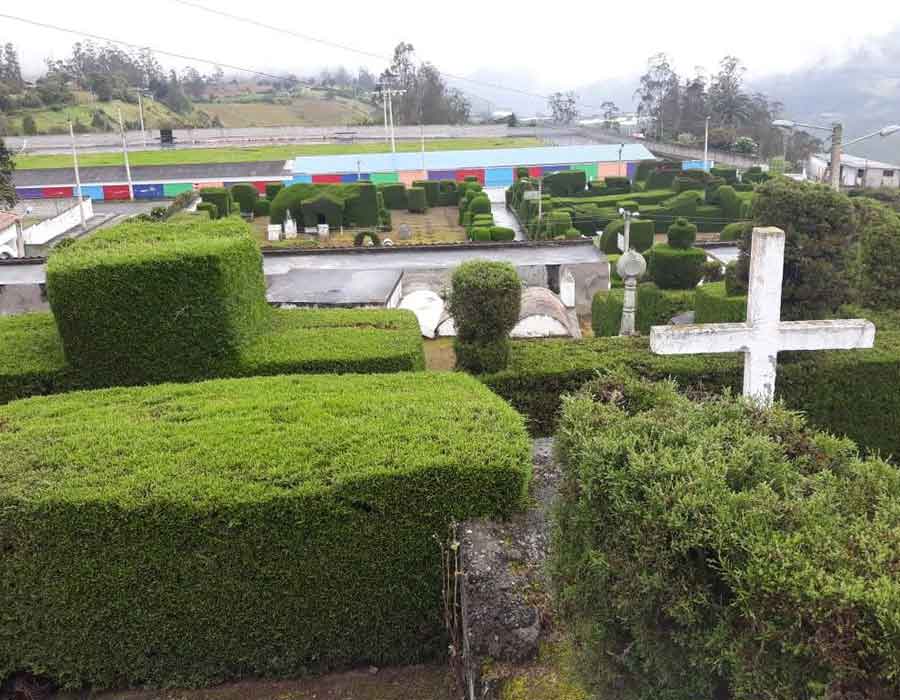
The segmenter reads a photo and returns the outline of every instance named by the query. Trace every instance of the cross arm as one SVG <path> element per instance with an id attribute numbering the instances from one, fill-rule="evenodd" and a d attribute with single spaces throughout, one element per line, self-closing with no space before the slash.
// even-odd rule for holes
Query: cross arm
<path id="1" fill-rule="evenodd" d="M 710 353 L 725 353 L 745 351 L 752 340 L 752 331 L 746 323 L 721 323 L 678 326 L 655 326 L 651 328 L 650 337 L 651 352 L 664 355 Z"/>
<path id="2" fill-rule="evenodd" d="M 845 320 L 834 320 L 783 322 L 779 324 L 779 350 L 790 351 L 853 349 L 873 347 L 876 329 L 872 322 L 862 319 L 847 319 Z"/>

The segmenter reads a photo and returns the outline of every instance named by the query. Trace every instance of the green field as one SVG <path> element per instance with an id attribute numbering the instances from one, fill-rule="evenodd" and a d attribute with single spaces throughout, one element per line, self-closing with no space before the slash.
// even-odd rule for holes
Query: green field
<path id="1" fill-rule="evenodd" d="M 349 144 L 279 145 L 250 148 L 233 147 L 229 148 L 205 148 L 156 151 L 135 151 L 130 153 L 130 165 L 135 166 L 177 165 L 184 164 L 225 163 L 285 160 L 300 156 L 368 153 L 377 153 L 389 151 L 385 143 L 366 143 Z M 517 138 L 463 138 L 434 140 L 426 143 L 427 151 L 529 147 L 543 145 L 538 139 L 530 137 Z M 16 156 L 16 167 L 20 170 L 71 167 L 71 155 L 63 154 Z M 122 154 L 115 153 L 89 153 L 79 154 L 79 165 L 83 167 L 92 166 L 116 166 L 122 164 Z M 402 141 L 397 143 L 397 151 L 417 151 L 421 149 L 420 141 Z"/>

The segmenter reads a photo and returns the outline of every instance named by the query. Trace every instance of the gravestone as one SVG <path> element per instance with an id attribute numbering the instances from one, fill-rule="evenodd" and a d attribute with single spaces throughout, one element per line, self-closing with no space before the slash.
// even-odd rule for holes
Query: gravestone
<path id="1" fill-rule="evenodd" d="M 560 276 L 560 297 L 565 307 L 570 308 L 574 308 L 576 304 L 576 298 L 575 289 L 576 285 L 574 275 L 570 269 L 566 269 Z"/>
<path id="2" fill-rule="evenodd" d="M 297 227 L 296 223 L 289 213 L 288 213 L 284 223 L 284 231 L 286 239 L 297 239 Z"/>
<path id="3" fill-rule="evenodd" d="M 701 324 L 676 327 L 656 326 L 651 329 L 650 344 L 654 353 L 667 355 L 740 352 L 744 354 L 743 394 L 760 404 L 769 405 L 774 399 L 778 352 L 784 351 L 872 348 L 876 329 L 871 322 L 862 319 L 784 322 L 780 320 L 785 238 L 784 232 L 773 227 L 753 229 L 750 273 L 746 323 Z"/>
<path id="4" fill-rule="evenodd" d="M 317 227 L 317 234 L 320 239 L 325 240 L 329 238 L 330 229 L 328 224 L 319 224 Z"/>
<path id="5" fill-rule="evenodd" d="M 268 225 L 267 230 L 267 238 L 269 242 L 275 242 L 279 241 L 281 237 L 282 231 L 281 225 L 274 224 L 276 225 Z"/>
<path id="6" fill-rule="evenodd" d="M 401 224 L 398 228 L 398 235 L 400 240 L 404 241 L 411 240 L 412 234 L 411 227 L 407 224 Z"/>

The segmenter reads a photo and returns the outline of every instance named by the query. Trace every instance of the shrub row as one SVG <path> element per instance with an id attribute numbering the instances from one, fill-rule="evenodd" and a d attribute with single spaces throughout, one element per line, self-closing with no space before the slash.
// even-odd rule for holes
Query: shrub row
<path id="1" fill-rule="evenodd" d="M 424 370 L 424 351 L 418 322 L 412 312 L 389 310 L 270 310 L 264 332 L 246 344 L 234 365 L 219 368 L 220 376 L 243 376 L 320 373 L 376 373 Z M 66 363 L 60 338 L 50 313 L 34 313 L 0 319 L 0 346 L 11 350 L 10 361 L 0 365 L 0 404 L 30 396 L 61 393 L 77 389 L 109 386 L 112 382 L 102 382 L 93 374 L 79 372 Z M 173 381 L 179 378 L 189 381 L 209 377 L 210 373 L 188 377 L 176 369 L 171 377 L 161 376 L 160 381 Z"/>
<path id="2" fill-rule="evenodd" d="M 224 218 L 232 215 L 234 201 L 231 193 L 228 189 L 222 188 L 206 188 L 199 191 L 202 202 L 214 204 L 216 208 L 214 217 L 212 210 L 209 210 L 210 219 Z"/>
<path id="3" fill-rule="evenodd" d="M 725 281 L 721 282 L 706 283 L 696 288 L 695 315 L 695 323 L 699 324 L 712 323 L 743 323 L 746 319 L 747 295 L 727 295 Z"/>
<path id="4" fill-rule="evenodd" d="M 808 429 L 803 418 L 782 408 L 763 411 L 731 397 L 691 402 L 667 383 L 653 384 L 614 373 L 597 379 L 565 404 L 558 448 L 565 467 L 553 569 L 558 602 L 574 633 L 579 664 L 596 696 L 636 700 L 663 697 L 673 700 L 704 698 L 884 698 L 900 696 L 900 639 L 896 631 L 900 591 L 891 572 L 898 559 L 895 534 L 900 528 L 900 471 L 882 461 L 860 459 L 854 443 Z"/>
<path id="5" fill-rule="evenodd" d="M 600 370 L 621 366 L 628 367 L 651 379 L 674 378 L 682 387 L 721 391 L 727 388 L 740 393 L 743 374 L 743 358 L 738 354 L 679 356 L 661 356 L 650 353 L 647 338 L 596 338 L 577 341 L 541 340 L 512 343 L 509 367 L 504 371 L 481 377 L 483 381 L 528 418 L 530 428 L 535 435 L 549 435 L 554 431 L 562 395 L 576 390 Z M 897 430 L 896 416 L 900 415 L 900 332 L 879 330 L 875 348 L 868 350 L 783 353 L 779 355 L 777 394 L 789 406 L 805 412 L 814 425 L 849 437 L 865 447 L 889 455 L 900 455 L 900 434 Z"/>
<path id="6" fill-rule="evenodd" d="M 444 538 L 451 520 L 508 516 L 522 505 L 529 475 L 530 447 L 520 415 L 465 374 L 418 374 L 370 376 L 285 376 L 84 392 L 14 403 L 0 409 L 0 541 L 3 547 L 0 625 L 0 682 L 15 672 L 33 672 L 69 687 L 191 686 L 250 676 L 283 677 L 358 664 L 412 664 L 446 650 L 441 604 L 442 566 L 435 537 Z"/>
<path id="7" fill-rule="evenodd" d="M 650 328 L 655 325 L 668 325 L 673 317 L 694 308 L 694 290 L 665 290 L 650 282 L 639 284 L 637 290 L 638 302 L 635 320 L 635 329 L 642 334 L 649 333 Z M 592 326 L 595 337 L 619 336 L 624 300 L 624 291 L 620 288 L 615 288 L 607 292 L 603 291 L 596 293 L 592 301 Z"/>

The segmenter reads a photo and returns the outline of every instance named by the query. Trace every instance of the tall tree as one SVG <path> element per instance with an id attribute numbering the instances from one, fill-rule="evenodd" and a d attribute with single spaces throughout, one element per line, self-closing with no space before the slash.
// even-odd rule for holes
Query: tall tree
<path id="1" fill-rule="evenodd" d="M 11 208 L 17 203 L 17 196 L 12 181 L 12 177 L 15 166 L 13 155 L 6 147 L 2 138 L 0 138 L 0 203 Z"/>
<path id="2" fill-rule="evenodd" d="M 668 56 L 664 53 L 659 53 L 652 56 L 648 61 L 648 70 L 640 79 L 640 85 L 635 93 L 635 97 L 638 101 L 638 116 L 643 117 L 650 120 L 653 132 L 660 141 L 666 134 L 665 122 L 667 118 L 673 122 L 677 121 L 677 114 L 669 115 L 668 111 L 672 110 L 677 103 L 672 98 L 673 89 L 676 93 L 679 79 L 672 67 Z"/>
<path id="3" fill-rule="evenodd" d="M 718 119 L 720 125 L 728 127 L 737 127 L 748 122 L 751 118 L 752 110 L 751 100 L 743 90 L 743 77 L 746 70 L 740 60 L 733 56 L 727 56 L 720 62 L 720 72 L 714 76 L 710 89 L 709 98 L 712 112 Z"/>
<path id="4" fill-rule="evenodd" d="M 683 84 L 680 95 L 681 100 L 680 107 L 680 131 L 699 137 L 704 134 L 706 117 L 709 116 L 709 108 L 706 90 L 706 81 L 699 69 L 693 78 L 686 78 Z"/>
<path id="5" fill-rule="evenodd" d="M 20 91 L 24 84 L 17 52 L 12 43 L 7 43 L 3 50 L 2 61 L 0 61 L 0 79 L 15 91 Z"/>
<path id="6" fill-rule="evenodd" d="M 548 99 L 548 104 L 554 121 L 561 124 L 569 124 L 576 120 L 579 116 L 578 97 L 574 91 L 567 92 L 557 92 L 550 95 Z"/>

